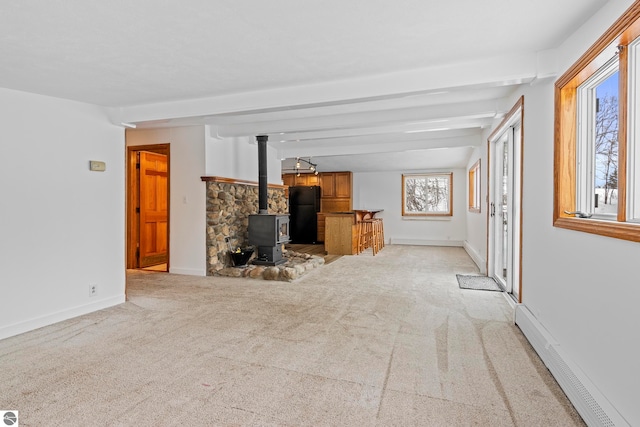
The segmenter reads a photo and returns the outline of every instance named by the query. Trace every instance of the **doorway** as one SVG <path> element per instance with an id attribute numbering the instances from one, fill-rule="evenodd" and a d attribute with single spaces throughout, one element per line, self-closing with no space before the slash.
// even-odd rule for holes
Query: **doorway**
<path id="1" fill-rule="evenodd" d="M 160 144 L 156 145 L 132 146 L 127 148 L 127 269 L 146 269 L 169 272 L 169 213 L 170 155 L 169 144 Z"/>
<path id="2" fill-rule="evenodd" d="M 522 200 L 521 196 L 522 188 L 522 146 L 523 97 L 516 104 L 500 125 L 489 138 L 489 175 L 488 252 L 487 270 L 489 276 L 494 278 L 501 288 L 506 292 L 517 302 L 521 303 L 521 258 Z"/>

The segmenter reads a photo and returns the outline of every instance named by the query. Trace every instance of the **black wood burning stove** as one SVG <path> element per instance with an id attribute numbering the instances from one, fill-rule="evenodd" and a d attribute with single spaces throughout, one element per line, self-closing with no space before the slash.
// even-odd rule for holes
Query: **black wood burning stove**
<path id="1" fill-rule="evenodd" d="M 268 184 L 267 167 L 267 144 L 268 136 L 264 135 L 260 135 L 256 137 L 258 145 L 259 193 L 258 197 L 259 207 L 259 214 L 249 215 L 248 233 L 249 235 L 249 244 L 253 245 L 257 247 L 257 252 L 256 257 L 253 261 L 254 264 L 274 266 L 285 262 L 282 252 L 282 245 L 290 241 L 289 230 L 289 215 L 285 214 L 268 214 L 268 195 L 267 188 Z"/>
<path id="2" fill-rule="evenodd" d="M 253 245 L 257 246 L 257 256 L 253 261 L 254 264 L 265 265 L 276 265 L 284 263 L 282 251 L 282 245 L 290 241 L 289 234 L 289 215 L 258 214 L 249 216 L 249 243 Z"/>

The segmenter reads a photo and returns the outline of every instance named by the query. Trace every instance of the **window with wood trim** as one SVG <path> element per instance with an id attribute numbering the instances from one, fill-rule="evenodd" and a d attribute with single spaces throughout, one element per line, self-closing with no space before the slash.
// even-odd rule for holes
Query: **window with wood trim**
<path id="1" fill-rule="evenodd" d="M 638 110 L 640 79 L 640 2 L 635 2 L 555 84 L 554 210 L 554 226 L 633 241 L 640 241 L 640 135 L 637 124 L 640 119 Z"/>
<path id="2" fill-rule="evenodd" d="M 619 105 L 618 101 L 619 73 L 619 62 L 617 55 L 577 88 L 577 116 L 578 120 L 576 146 L 576 204 L 578 215 L 607 220 L 616 220 L 618 208 L 618 175 Z"/>
<path id="3" fill-rule="evenodd" d="M 481 186 L 480 163 L 480 158 L 469 170 L 468 175 L 468 208 L 470 212 L 481 213 Z"/>
<path id="4" fill-rule="evenodd" d="M 452 216 L 453 212 L 452 202 L 453 194 L 453 173 L 426 173 L 422 174 L 402 174 L 402 216 Z"/>

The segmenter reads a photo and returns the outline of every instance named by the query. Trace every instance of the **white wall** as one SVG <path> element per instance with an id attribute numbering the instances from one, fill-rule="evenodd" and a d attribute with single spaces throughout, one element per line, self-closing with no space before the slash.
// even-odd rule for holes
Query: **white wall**
<path id="1" fill-rule="evenodd" d="M 211 128 L 206 126 L 206 172 L 208 176 L 215 176 L 253 181 L 258 182 L 258 148 L 255 137 L 239 137 L 218 139 L 211 136 Z M 277 156 L 277 150 L 268 145 L 267 154 L 268 183 L 273 184 L 282 184 L 281 171 L 281 161 Z"/>
<path id="2" fill-rule="evenodd" d="M 217 139 L 211 136 L 210 126 L 191 126 L 185 127 L 150 129 L 128 129 L 126 135 L 126 146 L 170 143 L 170 272 L 179 274 L 198 275 L 206 275 L 206 184 L 201 180 L 201 176 L 215 176 L 253 181 L 258 182 L 258 149 L 254 139 L 246 137 Z M 275 149 L 268 147 L 268 182 L 281 185 L 281 166 Z"/>
<path id="3" fill-rule="evenodd" d="M 466 228 L 467 232 L 466 239 L 464 243 L 465 248 L 480 270 L 480 272 L 486 274 L 487 244 L 487 210 L 488 208 L 486 199 L 487 191 L 487 145 L 485 141 L 480 147 L 476 147 L 470 157 L 467 167 L 467 176 L 470 168 L 480 159 L 481 197 L 481 210 L 479 213 L 475 212 L 469 212 L 468 207 L 469 183 L 465 182 L 466 191 L 465 196 Z"/>
<path id="4" fill-rule="evenodd" d="M 419 172 L 454 172 L 453 185 L 454 202 L 453 207 L 453 216 L 448 218 L 422 219 L 402 219 L 402 172 L 360 173 L 353 173 L 353 209 L 385 209 L 378 216 L 384 219 L 385 239 L 394 244 L 439 245 L 462 246 L 466 236 L 466 172 L 460 168 L 452 170 L 432 170 Z"/>
<path id="5" fill-rule="evenodd" d="M 640 407 L 638 403 L 638 381 L 640 377 L 640 351 L 637 344 L 640 311 L 637 307 L 640 296 L 640 283 L 637 264 L 640 259 L 640 245 L 637 243 L 552 227 L 553 197 L 553 132 L 554 90 L 553 81 L 530 86 L 514 96 L 514 103 L 521 94 L 525 96 L 524 137 L 524 166 L 522 298 L 525 305 L 560 346 L 571 362 L 578 366 L 630 425 L 640 425 Z M 633 2 L 629 1 L 612 1 L 559 48 L 560 72 L 564 72 L 614 21 Z"/>
<path id="6" fill-rule="evenodd" d="M 80 315 L 124 302 L 125 281 L 124 172 L 124 130 L 109 123 L 106 112 L 101 108 L 85 104 L 9 90 L 0 89 L 0 181 L 2 185 L 0 203 L 0 299 L 3 303 L 0 312 L 0 339 Z M 106 161 L 106 172 L 89 172 L 89 160 Z M 97 295 L 89 297 L 90 284 L 97 284 Z"/>
<path id="7" fill-rule="evenodd" d="M 150 129 L 128 129 L 126 135 L 126 146 L 146 145 L 170 143 L 170 201 L 169 272 L 179 274 L 206 276 L 206 185 L 200 178 L 205 175 L 205 130 L 203 126 Z"/>

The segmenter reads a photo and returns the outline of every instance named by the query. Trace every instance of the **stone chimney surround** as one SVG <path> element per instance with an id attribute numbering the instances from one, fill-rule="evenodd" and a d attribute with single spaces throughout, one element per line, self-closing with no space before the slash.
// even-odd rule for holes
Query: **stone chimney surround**
<path id="1" fill-rule="evenodd" d="M 225 239 L 228 235 L 232 248 L 248 246 L 248 215 L 258 213 L 258 183 L 256 182 L 213 176 L 207 176 L 200 178 L 206 183 L 206 200 L 207 218 L 206 233 L 207 275 L 216 275 L 218 271 L 232 265 L 228 253 L 229 249 Z M 268 214 L 288 214 L 288 202 L 285 190 L 287 186 L 268 184 Z"/>

